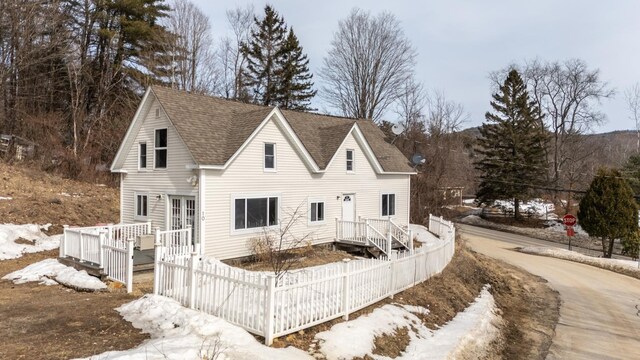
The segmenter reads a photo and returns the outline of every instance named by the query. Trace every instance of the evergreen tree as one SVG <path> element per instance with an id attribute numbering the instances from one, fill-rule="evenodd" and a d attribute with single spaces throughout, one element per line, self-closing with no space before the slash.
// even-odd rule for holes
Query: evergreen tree
<path id="1" fill-rule="evenodd" d="M 317 93 L 312 90 L 311 74 L 309 73 L 307 56 L 303 54 L 297 38 L 292 30 L 286 27 L 283 18 L 268 4 L 265 8 L 265 16 L 261 20 L 254 18 L 255 28 L 251 33 L 251 37 L 248 43 L 242 45 L 242 51 L 248 61 L 242 73 L 245 86 L 250 93 L 252 102 L 264 105 L 278 106 L 285 109 L 297 109 L 308 110 L 309 100 Z"/>
<path id="2" fill-rule="evenodd" d="M 624 166 L 622 172 L 627 180 L 631 188 L 635 194 L 640 194 L 640 154 L 636 154 L 630 156 Z"/>
<path id="3" fill-rule="evenodd" d="M 297 37 L 291 28 L 277 58 L 278 64 L 277 76 L 279 80 L 278 88 L 275 97 L 276 104 L 284 109 L 301 110 L 307 111 L 314 110 L 309 107 L 310 99 L 317 93 L 313 89 L 312 74 L 310 74 L 308 66 L 309 62 L 307 56 L 303 53 Z"/>
<path id="4" fill-rule="evenodd" d="M 486 121 L 479 130 L 481 135 L 478 141 L 478 152 L 482 158 L 476 163 L 476 167 L 481 173 L 481 180 L 477 194 L 479 201 L 486 204 L 498 199 L 514 199 L 515 219 L 520 217 L 519 208 L 520 202 L 533 196 L 535 187 L 542 184 L 546 170 L 545 150 L 546 134 L 535 102 L 530 100 L 525 84 L 516 70 L 511 70 L 498 93 L 494 94 L 491 103 L 494 113 L 487 112 L 485 116 Z"/>
<path id="5" fill-rule="evenodd" d="M 615 239 L 622 239 L 624 250 L 631 255 L 637 255 L 638 241 L 638 208 L 634 199 L 632 190 L 628 183 L 623 179 L 620 172 L 616 170 L 599 169 L 597 176 L 593 180 L 587 192 L 580 202 L 580 207 L 578 213 L 578 220 L 582 228 L 591 236 L 600 238 L 602 242 L 603 256 L 607 258 L 611 257 Z"/>

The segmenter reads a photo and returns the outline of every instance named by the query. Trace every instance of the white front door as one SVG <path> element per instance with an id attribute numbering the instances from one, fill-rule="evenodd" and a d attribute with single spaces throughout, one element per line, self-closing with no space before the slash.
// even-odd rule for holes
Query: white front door
<path id="1" fill-rule="evenodd" d="M 191 226 L 192 230 L 192 239 L 196 239 L 195 235 L 196 231 L 195 226 L 195 222 L 196 206 L 195 197 L 191 196 L 169 196 L 170 204 L 170 213 L 169 230 L 177 230 L 186 228 L 187 226 Z"/>
<path id="2" fill-rule="evenodd" d="M 355 194 L 343 194 L 342 199 L 342 221 L 355 221 Z"/>

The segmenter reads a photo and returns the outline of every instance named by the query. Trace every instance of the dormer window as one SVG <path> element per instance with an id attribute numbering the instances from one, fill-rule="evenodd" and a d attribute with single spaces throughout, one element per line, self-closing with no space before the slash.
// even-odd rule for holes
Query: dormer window
<path id="1" fill-rule="evenodd" d="M 154 168 L 159 169 L 165 169 L 167 166 L 167 129 L 166 128 L 162 129 L 155 129 L 154 154 Z"/>
<path id="2" fill-rule="evenodd" d="M 265 143 L 264 146 L 264 170 L 267 171 L 275 171 L 276 167 L 276 151 L 275 144 L 273 143 Z"/>
<path id="3" fill-rule="evenodd" d="M 354 170 L 354 150 L 350 149 L 346 150 L 346 171 L 349 172 L 353 172 Z"/>

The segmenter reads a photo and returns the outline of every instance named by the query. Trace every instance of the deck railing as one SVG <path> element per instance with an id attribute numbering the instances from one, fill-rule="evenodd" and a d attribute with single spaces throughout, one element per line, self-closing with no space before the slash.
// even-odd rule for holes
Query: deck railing
<path id="1" fill-rule="evenodd" d="M 359 218 L 358 221 L 345 221 L 336 218 L 336 240 L 344 242 L 358 243 L 367 246 L 371 245 L 375 246 L 387 255 L 391 253 L 394 241 L 401 245 L 406 249 L 413 249 L 413 235 L 409 229 L 405 230 L 391 219 L 367 219 Z"/>
<path id="2" fill-rule="evenodd" d="M 100 268 L 108 278 L 125 284 L 129 293 L 132 288 L 133 256 L 134 241 L 137 236 L 151 234 L 151 222 L 146 223 L 122 224 L 75 228 L 64 227 L 62 240 L 60 245 L 59 254 L 61 258 L 68 257 L 73 258 L 82 263 L 86 263 Z"/>

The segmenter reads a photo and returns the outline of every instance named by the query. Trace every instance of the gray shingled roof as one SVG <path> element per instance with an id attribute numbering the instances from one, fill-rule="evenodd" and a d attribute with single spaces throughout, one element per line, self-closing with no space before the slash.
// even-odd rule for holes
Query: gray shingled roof
<path id="1" fill-rule="evenodd" d="M 151 90 L 174 125 L 178 133 L 189 150 L 198 165 L 224 165 L 273 109 L 272 107 L 249 104 L 203 95 L 194 94 L 158 86 L 153 86 Z M 405 156 L 394 146 L 385 141 L 382 131 L 369 120 L 358 120 L 296 111 L 282 110 L 284 116 L 306 149 L 321 169 L 325 168 L 352 127 L 356 122 L 385 172 L 413 172 Z"/>

